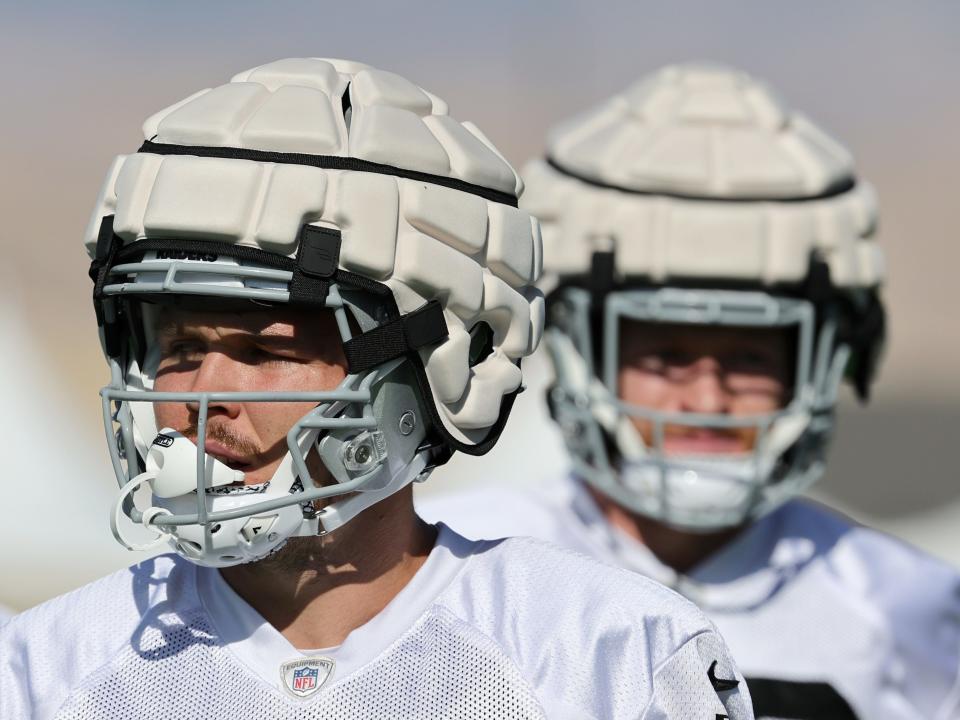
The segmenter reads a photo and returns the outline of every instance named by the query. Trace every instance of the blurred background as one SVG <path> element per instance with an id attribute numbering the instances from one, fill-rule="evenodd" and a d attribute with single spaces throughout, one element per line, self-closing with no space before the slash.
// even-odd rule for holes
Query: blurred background
<path id="1" fill-rule="evenodd" d="M 960 565 L 960 479 L 954 451 L 960 441 L 960 326 L 956 293 L 960 251 L 960 97 L 955 76 L 960 66 L 960 2 L 938 1 L 849 0 L 845 3 L 673 0 L 669 3 L 487 0 L 471 3 L 415 0 L 341 3 L 267 2 L 39 2 L 0 7 L 0 60 L 5 69 L 0 117 L 0 244 L 0 388 L 3 400 L 0 471 L 0 604 L 24 608 L 137 559 L 113 543 L 106 522 L 116 487 L 107 461 L 97 391 L 108 379 L 98 346 L 81 236 L 112 156 L 133 150 L 141 143 L 140 125 L 148 115 L 198 90 L 225 82 L 238 71 L 286 56 L 345 56 L 401 73 L 447 100 L 457 120 L 474 120 L 516 166 L 541 152 L 546 128 L 620 90 L 641 75 L 665 63 L 711 59 L 735 65 L 765 80 L 853 151 L 862 174 L 877 186 L 881 201 L 881 241 L 888 255 L 891 341 L 873 402 L 863 409 L 848 395 L 844 398 L 829 476 L 815 490 L 820 499 Z M 482 460 L 457 457 L 424 486 L 424 492 L 446 492 L 470 482 L 519 482 L 564 471 L 563 453 L 542 408 L 544 358 L 534 357 L 527 367 L 530 382 L 498 447 Z"/>

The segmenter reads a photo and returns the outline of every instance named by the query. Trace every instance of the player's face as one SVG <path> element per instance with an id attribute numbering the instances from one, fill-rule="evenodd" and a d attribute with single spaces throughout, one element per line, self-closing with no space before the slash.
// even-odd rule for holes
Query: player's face
<path id="1" fill-rule="evenodd" d="M 161 358 L 154 389 L 171 392 L 232 391 L 321 391 L 334 389 L 346 376 L 341 340 L 332 313 L 275 308 L 240 312 L 200 312 L 166 308 L 160 313 L 158 327 Z M 269 481 L 287 452 L 286 432 L 316 404 L 308 402 L 221 402 L 209 404 L 205 451 L 232 468 L 244 471 L 247 485 Z M 158 403 L 155 407 L 157 426 L 173 428 L 196 442 L 199 403 Z"/>
<path id="2" fill-rule="evenodd" d="M 656 323 L 623 320 L 620 331 L 619 395 L 625 402 L 664 412 L 749 416 L 769 413 L 783 407 L 788 400 L 793 378 L 793 329 L 771 328 L 743 328 Z M 754 428 L 708 428 L 668 423 L 664 428 L 663 451 L 667 454 L 723 454 L 745 452 L 754 448 L 757 432 Z M 654 443 L 652 422 L 640 418 L 632 419 L 648 446 Z"/>

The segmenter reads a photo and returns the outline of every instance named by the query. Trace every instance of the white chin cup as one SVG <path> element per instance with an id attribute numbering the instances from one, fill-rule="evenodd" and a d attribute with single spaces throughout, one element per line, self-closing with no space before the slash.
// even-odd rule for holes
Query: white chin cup
<path id="1" fill-rule="evenodd" d="M 736 526 L 748 517 L 756 493 L 765 474 L 751 457 L 736 456 L 730 459 L 715 458 L 687 458 L 661 461 L 647 460 L 624 461 L 619 468 L 620 483 L 638 505 L 633 509 L 673 525 L 692 529 L 705 530 Z"/>
<path id="2" fill-rule="evenodd" d="M 212 567 L 225 567 L 259 560 L 280 548 L 289 537 L 297 533 L 303 521 L 303 514 L 299 503 L 257 514 L 211 524 L 206 528 L 198 523 L 164 528 L 171 547 L 177 553 L 197 564 Z M 262 493 L 247 494 L 207 495 L 205 500 L 208 513 L 227 511 L 245 507 L 265 499 Z M 191 494 L 174 498 L 156 498 L 158 508 L 174 515 L 195 513 L 197 508 L 195 495 Z"/>
<path id="3" fill-rule="evenodd" d="M 224 567 L 257 560 L 275 551 L 300 529 L 304 517 L 300 505 L 295 504 L 254 515 L 203 525 L 197 523 L 175 526 L 156 525 L 153 521 L 161 516 L 194 514 L 198 512 L 197 485 L 199 448 L 183 435 L 166 427 L 154 439 L 146 458 L 147 470 L 126 484 L 120 491 L 111 516 L 111 528 L 117 540 L 130 550 L 149 550 L 166 542 L 173 551 L 198 564 L 214 567 Z M 244 473 L 230 468 L 212 456 L 204 454 L 204 503 L 208 514 L 244 508 L 286 491 L 276 489 L 271 493 L 270 485 L 227 487 L 244 481 Z M 132 543 L 122 533 L 120 522 L 124 501 L 145 483 L 149 483 L 152 491 L 151 506 L 143 511 L 141 524 L 159 534 L 148 543 Z"/>
<path id="4" fill-rule="evenodd" d="M 170 428 L 163 428 L 152 442 L 146 457 L 146 471 L 154 476 L 150 483 L 153 496 L 161 498 L 171 498 L 184 495 L 197 489 L 198 461 L 198 448 L 194 443 L 180 433 Z M 205 453 L 204 464 L 204 482 L 207 489 L 243 482 L 244 473 L 230 468 L 210 455 Z"/>

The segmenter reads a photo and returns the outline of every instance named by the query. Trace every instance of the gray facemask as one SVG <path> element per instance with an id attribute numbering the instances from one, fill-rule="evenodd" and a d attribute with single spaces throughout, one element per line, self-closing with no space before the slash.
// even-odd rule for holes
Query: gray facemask
<path id="1" fill-rule="evenodd" d="M 579 288 L 566 288 L 554 307 L 553 324 L 544 337 L 557 374 L 549 402 L 562 431 L 577 474 L 628 509 L 686 530 L 703 531 L 732 527 L 767 512 L 802 491 L 822 475 L 827 445 L 833 425 L 833 408 L 850 349 L 836 342 L 837 321 L 826 317 L 816 330 L 812 303 L 806 300 L 748 291 L 656 289 L 614 291 L 606 295 L 602 323 L 602 368 L 594 368 L 594 341 L 590 315 L 590 293 Z M 623 318 L 651 322 L 740 327 L 795 327 L 797 335 L 794 388 L 789 405 L 773 413 L 743 417 L 722 414 L 666 413 L 621 401 L 617 396 L 619 329 Z M 664 438 L 666 425 L 725 430 L 750 428 L 756 438 L 751 451 L 728 455 L 678 455 L 665 453 Z M 633 421 L 638 420 L 651 429 L 652 440 L 643 440 Z"/>

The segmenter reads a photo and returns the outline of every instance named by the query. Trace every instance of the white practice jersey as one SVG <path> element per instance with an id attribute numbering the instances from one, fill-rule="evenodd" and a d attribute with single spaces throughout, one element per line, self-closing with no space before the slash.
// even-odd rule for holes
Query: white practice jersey
<path id="1" fill-rule="evenodd" d="M 647 548 L 608 524 L 582 484 L 571 477 L 523 491 L 495 487 L 418 500 L 418 511 L 430 521 L 442 520 L 470 538 L 526 535 L 540 537 L 656 579 L 695 601 L 717 626 L 748 682 L 757 718 L 908 720 L 960 718 L 960 576 L 953 569 L 882 533 L 855 524 L 845 517 L 809 502 L 796 500 L 760 519 L 719 552 L 682 577 L 661 563 Z"/>
<path id="2" fill-rule="evenodd" d="M 380 614 L 351 633 L 339 648 L 300 652 L 232 591 L 216 569 L 199 567 L 175 556 L 162 556 L 120 572 L 19 615 L 0 629 L 0 717 L 13 719 L 112 720 L 269 718 L 306 720 L 419 719 L 479 720 L 541 718 L 572 720 L 752 718 L 749 696 L 720 636 L 697 608 L 671 591 L 634 574 L 604 566 L 581 555 L 529 538 L 489 542 L 470 542 L 441 525 L 436 547 L 417 574 Z"/>

